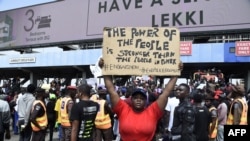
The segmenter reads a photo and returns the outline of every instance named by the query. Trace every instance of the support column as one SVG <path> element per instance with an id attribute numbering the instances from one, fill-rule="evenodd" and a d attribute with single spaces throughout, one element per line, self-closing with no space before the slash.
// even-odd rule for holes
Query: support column
<path id="1" fill-rule="evenodd" d="M 86 77 L 86 72 L 82 72 L 82 84 L 87 84 Z"/>
<path id="2" fill-rule="evenodd" d="M 35 85 L 36 87 L 37 85 L 37 76 L 32 72 L 30 72 L 30 83 Z"/>
<path id="3" fill-rule="evenodd" d="M 250 87 L 250 70 L 248 70 L 247 73 L 247 77 L 245 81 L 245 84 L 246 90 L 247 92 Z"/>

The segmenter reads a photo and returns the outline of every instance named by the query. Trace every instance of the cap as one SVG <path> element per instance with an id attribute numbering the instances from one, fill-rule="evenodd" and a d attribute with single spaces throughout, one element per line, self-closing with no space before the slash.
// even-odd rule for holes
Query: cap
<path id="1" fill-rule="evenodd" d="M 126 87 L 122 87 L 121 90 L 122 93 L 126 93 L 127 92 L 127 88 Z"/>
<path id="2" fill-rule="evenodd" d="M 140 88 L 136 88 L 133 92 L 131 96 L 133 97 L 135 94 L 140 94 L 146 97 L 147 97 L 146 91 L 145 90 Z"/>
<path id="3" fill-rule="evenodd" d="M 162 94 L 162 89 L 161 88 L 157 88 L 156 90 L 158 94 Z"/>
<path id="4" fill-rule="evenodd" d="M 97 89 L 98 87 L 98 90 L 106 90 L 106 89 L 105 85 L 99 84 L 101 85 L 98 85 Z"/>
<path id="5" fill-rule="evenodd" d="M 47 90 L 47 92 L 50 88 L 50 84 L 44 84 L 46 83 L 42 84 L 41 88 Z"/>
<path id="6" fill-rule="evenodd" d="M 77 89 L 76 86 L 67 86 L 66 89 L 72 89 L 76 90 Z"/>
<path id="7" fill-rule="evenodd" d="M 245 94 L 245 90 L 243 86 L 241 85 L 232 85 L 232 91 L 240 95 L 244 95 Z"/>

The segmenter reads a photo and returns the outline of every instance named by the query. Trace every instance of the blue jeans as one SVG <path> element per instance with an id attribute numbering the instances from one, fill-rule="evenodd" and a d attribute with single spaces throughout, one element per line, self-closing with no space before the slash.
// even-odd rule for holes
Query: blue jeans
<path id="1" fill-rule="evenodd" d="M 18 123 L 17 125 L 18 121 L 18 112 L 15 111 L 14 114 L 14 123 L 13 128 L 14 134 L 18 134 Z"/>
<path id="2" fill-rule="evenodd" d="M 216 137 L 216 141 L 224 141 L 224 125 L 218 125 L 217 136 Z"/>
<path id="3" fill-rule="evenodd" d="M 61 125 L 62 124 L 58 124 L 58 134 L 59 132 L 58 136 L 60 141 L 64 138 L 63 135 L 63 133 Z"/>

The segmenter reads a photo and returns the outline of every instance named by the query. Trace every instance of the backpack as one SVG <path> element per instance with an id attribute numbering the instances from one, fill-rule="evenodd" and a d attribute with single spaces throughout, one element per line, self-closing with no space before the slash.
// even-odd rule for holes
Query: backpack
<path id="1" fill-rule="evenodd" d="M 182 111 L 182 131 L 181 131 L 183 136 L 187 139 L 184 139 L 190 141 L 195 141 L 195 137 L 196 138 L 194 133 L 195 127 L 195 117 L 196 113 L 195 106 L 193 106 L 190 102 L 186 105 L 185 105 L 184 109 Z"/>

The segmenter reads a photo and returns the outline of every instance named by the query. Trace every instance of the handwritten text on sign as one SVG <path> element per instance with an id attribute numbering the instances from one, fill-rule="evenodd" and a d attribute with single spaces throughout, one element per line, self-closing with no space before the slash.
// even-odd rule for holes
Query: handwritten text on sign
<path id="1" fill-rule="evenodd" d="M 178 70 L 178 66 L 180 59 L 179 47 L 180 45 L 180 34 L 178 29 L 174 28 L 133 27 L 118 27 L 114 28 L 104 28 L 103 47 L 103 56 L 105 63 L 103 70 L 102 68 L 103 75 L 156 75 L 160 76 L 167 75 L 180 75 L 180 71 Z"/>

